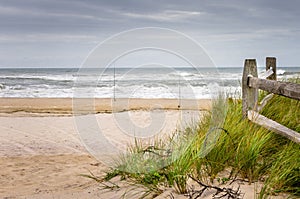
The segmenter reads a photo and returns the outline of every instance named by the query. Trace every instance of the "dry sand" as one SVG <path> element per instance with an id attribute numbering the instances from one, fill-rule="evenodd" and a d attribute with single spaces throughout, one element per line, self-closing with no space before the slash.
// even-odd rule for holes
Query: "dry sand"
<path id="1" fill-rule="evenodd" d="M 79 174 L 89 174 L 91 171 L 94 175 L 103 176 L 109 165 L 104 164 L 89 154 L 80 140 L 76 124 L 77 120 L 72 115 L 72 99 L 35 99 L 1 98 L 0 105 L 0 198 L 117 198 L 124 194 L 122 190 L 109 192 L 100 190 L 98 184 L 92 180 L 79 176 Z M 159 132 L 161 134 L 175 131 L 181 119 L 186 120 L 185 116 L 190 116 L 199 112 L 185 110 L 184 114 L 178 110 L 178 101 L 174 100 L 139 100 L 137 99 L 129 100 L 131 111 L 111 114 L 103 113 L 112 111 L 112 100 L 108 99 L 97 99 L 95 103 L 97 108 L 96 112 L 101 113 L 94 115 L 97 121 L 101 130 L 113 144 L 121 150 L 125 148 L 133 139 L 132 135 L 124 133 L 124 129 L 116 122 L 116 118 L 123 118 L 122 114 L 128 114 L 130 119 L 126 124 L 142 128 L 148 125 L 152 122 L 151 114 L 148 110 L 159 104 L 169 110 L 164 112 L 165 116 L 165 120 Z M 202 102 L 201 109 L 209 108 L 210 101 L 204 100 Z M 90 115 L 79 115 L 77 119 L 88 117 Z M 134 127 L 130 128 L 134 131 Z"/>
<path id="2" fill-rule="evenodd" d="M 113 190 L 104 190 L 93 180 L 80 176 L 80 174 L 93 174 L 101 177 L 108 168 L 107 162 L 93 156 L 88 152 L 81 141 L 77 123 L 91 115 L 80 115 L 76 117 L 72 115 L 72 99 L 34 99 L 0 98 L 0 198 L 120 198 L 128 189 L 128 183 L 116 181 L 124 188 Z M 201 117 L 201 111 L 189 110 L 187 99 L 183 104 L 184 111 L 178 109 L 178 100 L 164 100 L 160 99 L 154 100 L 140 99 L 122 100 L 130 105 L 121 112 L 111 114 L 113 108 L 111 99 L 97 99 L 95 102 L 96 108 L 94 117 L 99 124 L 99 128 L 108 140 L 116 147 L 122 150 L 133 140 L 133 135 L 128 132 L 135 132 L 148 126 L 154 121 L 156 112 L 157 104 L 164 110 L 164 121 L 158 132 L 160 137 L 176 130 L 192 120 Z M 243 190 L 246 194 L 243 198 L 254 198 L 256 185 L 242 185 Z M 164 193 L 156 198 L 169 198 L 170 194 L 177 198 L 187 198 L 181 195 L 176 195 L 172 189 L 167 189 Z M 198 110 L 209 110 L 211 105 L 210 100 L 199 100 Z M 211 198 L 213 192 L 207 192 L 205 198 Z M 134 189 L 139 195 L 142 190 Z M 137 196 L 128 196 L 124 198 L 136 198 Z M 129 125 L 122 126 L 122 122 Z M 158 130 L 154 124 L 154 130 Z"/>

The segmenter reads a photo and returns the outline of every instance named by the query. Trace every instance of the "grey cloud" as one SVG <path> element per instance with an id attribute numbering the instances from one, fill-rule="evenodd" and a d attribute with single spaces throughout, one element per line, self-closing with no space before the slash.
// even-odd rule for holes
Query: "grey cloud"
<path id="1" fill-rule="evenodd" d="M 173 10 L 164 10 L 164 11 L 156 13 L 147 14 L 131 13 L 128 12 L 122 13 L 122 15 L 130 18 L 139 19 L 143 19 L 152 20 L 160 22 L 177 22 L 185 20 L 191 20 L 194 18 L 204 14 L 204 12 L 192 11 Z"/>
<path id="2" fill-rule="evenodd" d="M 242 1 L 184 1 L 172 0 L 155 3 L 148 1 L 94 1 L 92 0 L 83 2 L 79 1 L 56 0 L 52 1 L 20 1 L 12 0 L 1 6 L 0 11 L 3 10 L 6 12 L 0 12 L 0 24 L 8 26 L 14 24 L 19 25 L 22 30 L 27 23 L 29 29 L 33 26 L 42 26 L 45 24 L 49 25 L 49 30 L 54 32 L 53 27 L 58 30 L 67 31 L 69 29 L 73 31 L 81 31 L 73 27 L 97 28 L 100 29 L 102 25 L 107 30 L 116 27 L 158 26 L 174 28 L 178 26 L 189 29 L 197 29 L 197 25 L 206 28 L 212 28 L 213 25 L 216 30 L 236 29 L 243 28 L 259 28 L 265 26 L 270 27 L 274 25 L 282 26 L 293 23 L 293 20 L 286 21 L 289 19 L 293 19 L 298 12 L 296 9 L 290 10 L 291 6 L 283 6 L 277 1 L 272 1 L 272 5 L 281 6 L 279 7 L 268 7 L 260 1 L 251 1 L 253 4 Z"/>
<path id="3" fill-rule="evenodd" d="M 170 28 L 186 33 L 206 44 L 207 48 L 211 50 L 216 60 L 225 65 L 236 62 L 234 56 L 228 61 L 225 54 L 237 54 L 246 56 L 256 51 L 256 47 L 261 45 L 266 52 L 275 50 L 268 46 L 282 45 L 287 50 L 289 45 L 293 50 L 292 54 L 297 53 L 298 44 L 294 42 L 299 40 L 300 1 L 296 0 L 283 1 L 279 0 L 255 0 L 251 1 L 229 0 L 220 0 L 216 1 L 206 0 L 197 1 L 191 0 L 184 1 L 178 0 L 151 1 L 147 0 L 121 0 L 117 1 L 105 0 L 89 0 L 85 1 L 75 0 L 0 0 L 0 50 L 5 53 L 5 63 L 0 65 L 13 64 L 15 55 L 13 49 L 16 48 L 29 49 L 27 55 L 30 60 L 30 53 L 38 52 L 41 45 L 45 52 L 53 57 L 62 58 L 53 51 L 53 45 L 65 45 L 63 49 L 71 49 L 76 57 L 81 53 L 88 53 L 88 48 L 92 49 L 94 44 L 118 32 L 133 28 L 151 26 Z M 227 47 L 236 52 L 227 52 L 218 50 Z M 9 53 L 4 50 L 11 43 Z M 65 56 L 71 56 L 69 50 Z M 4 55 L 0 55 L 0 59 L 4 57 Z M 254 42 L 253 46 L 248 44 Z M 65 54 L 60 51 L 60 55 Z M 71 65 L 75 63 L 70 61 Z"/>

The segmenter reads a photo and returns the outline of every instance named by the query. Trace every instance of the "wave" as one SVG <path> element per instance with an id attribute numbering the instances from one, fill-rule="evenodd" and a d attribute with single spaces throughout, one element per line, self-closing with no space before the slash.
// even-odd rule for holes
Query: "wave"
<path id="1" fill-rule="evenodd" d="M 0 83 L 0 87 L 1 91 L 3 89 L 5 89 L 5 85 L 1 84 Z"/>
<path id="2" fill-rule="evenodd" d="M 80 91 L 78 95 L 85 97 L 110 98 L 115 95 L 120 98 L 124 97 L 155 98 L 178 98 L 180 94 L 180 98 L 210 98 L 212 92 L 209 87 L 212 83 L 216 83 L 228 94 L 234 93 L 240 89 L 240 83 L 242 75 L 241 69 L 224 69 L 220 71 L 207 70 L 199 71 L 188 69 L 173 70 L 147 69 L 132 70 L 118 69 L 115 75 L 115 83 L 113 71 L 109 70 L 102 74 L 97 74 L 97 72 L 89 71 L 87 73 L 79 74 L 75 70 L 71 71 L 51 69 L 47 70 L 35 69 L 37 70 L 1 70 L 0 77 L 0 97 L 74 97 L 74 91 Z M 277 73 L 280 78 L 300 75 L 300 68 L 279 68 Z"/>
<path id="3" fill-rule="evenodd" d="M 61 81 L 74 81 L 75 79 L 75 77 L 71 76 L 67 76 L 63 75 L 59 76 L 46 76 L 28 75 L 17 75 L 19 76 L 13 75 L 2 75 L 1 74 L 0 79 L 4 79 L 21 80 L 44 80 Z"/>
<path id="4" fill-rule="evenodd" d="M 67 87 L 59 84 L 55 85 L 44 84 L 32 85 L 28 85 L 20 84 L 7 86 L 7 89 L 0 91 L 0 97 L 70 97 L 70 98 L 74 97 L 74 94 L 82 96 L 88 96 L 100 98 L 111 98 L 114 94 L 120 98 L 178 98 L 180 92 L 181 98 L 209 98 L 210 93 L 208 87 L 209 82 L 200 82 L 196 81 L 190 82 L 180 82 L 180 84 L 176 81 L 170 81 L 146 83 L 141 82 L 137 83 L 130 81 L 125 84 L 118 82 L 114 87 L 113 82 L 107 82 L 104 84 L 98 84 L 94 86 L 86 82 L 80 85 L 76 85 L 76 87 L 71 86 Z M 229 80 L 225 85 L 227 86 L 231 85 Z M 74 93 L 74 88 L 77 88 L 77 93 Z"/>
<path id="5" fill-rule="evenodd" d="M 283 75 L 287 72 L 286 71 L 282 69 L 278 69 L 276 72 L 277 75 Z"/>
<path id="6" fill-rule="evenodd" d="M 179 72 L 173 72 L 166 74 L 172 78 L 177 77 L 177 78 L 180 77 L 185 77 L 183 78 L 188 77 L 195 77 L 199 76 L 197 77 L 201 76 L 199 73 L 193 72 L 194 73 L 190 72 L 186 72 L 183 71 Z"/>
<path id="7" fill-rule="evenodd" d="M 24 86 L 20 85 L 15 85 L 17 86 L 12 86 L 8 88 L 11 90 L 25 90 L 26 88 Z"/>

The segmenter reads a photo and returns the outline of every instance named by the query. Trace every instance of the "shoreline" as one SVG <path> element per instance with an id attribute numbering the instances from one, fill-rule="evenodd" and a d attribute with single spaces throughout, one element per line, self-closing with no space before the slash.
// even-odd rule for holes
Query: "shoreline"
<path id="1" fill-rule="evenodd" d="M 0 116 L 9 116 L 7 115 L 24 116 L 28 115 L 35 116 L 70 116 L 76 114 L 86 114 L 107 113 L 140 110 L 148 110 L 146 111 L 155 110 L 190 110 L 207 111 L 211 109 L 212 100 L 208 99 L 180 99 L 182 100 L 174 99 L 160 98 L 156 99 L 136 98 L 119 98 L 115 100 L 111 98 L 98 98 L 94 99 L 84 98 L 75 98 L 77 99 L 69 98 L 0 98 Z"/>

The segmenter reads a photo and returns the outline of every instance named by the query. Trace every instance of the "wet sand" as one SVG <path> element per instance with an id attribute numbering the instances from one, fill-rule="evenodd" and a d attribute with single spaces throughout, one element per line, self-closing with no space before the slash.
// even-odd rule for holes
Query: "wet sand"
<path id="1" fill-rule="evenodd" d="M 114 100 L 109 98 L 98 99 L 70 98 L 0 98 L 0 114 L 11 114 L 24 115 L 28 116 L 28 114 L 34 115 L 37 114 L 64 115 L 70 115 L 74 114 L 74 108 L 79 111 L 82 111 L 82 113 L 107 113 L 132 110 L 151 110 L 155 109 L 172 110 L 206 110 L 210 109 L 211 105 L 211 100 L 207 99 L 186 99 L 182 100 L 174 99 L 125 99 L 123 98 Z"/>

